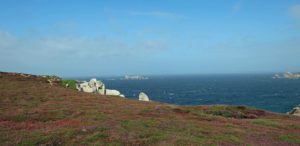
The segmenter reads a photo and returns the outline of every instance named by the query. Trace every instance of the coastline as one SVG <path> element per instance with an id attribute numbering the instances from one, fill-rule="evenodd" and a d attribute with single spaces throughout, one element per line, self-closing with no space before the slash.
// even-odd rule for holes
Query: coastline
<path id="1" fill-rule="evenodd" d="M 200 106 L 180 106 L 155 102 L 143 102 L 130 99 L 126 99 L 116 96 L 109 96 L 80 92 L 54 83 L 51 85 L 45 77 L 23 74 L 18 74 L 0 73 L 1 112 L 0 125 L 0 129 L 1 145 L 44 145 L 48 144 L 55 145 L 107 145 L 111 144 L 118 145 L 175 145 L 179 143 L 183 145 L 244 145 L 248 144 L 255 145 L 295 145 L 300 144 L 297 140 L 300 132 L 300 127 L 298 127 L 300 121 L 299 117 L 280 114 L 243 106 L 226 106 L 222 105 Z M 19 141 L 14 141 L 15 137 Z M 129 139 L 127 135 L 131 135 Z M 271 139 L 267 141 L 264 139 Z"/>

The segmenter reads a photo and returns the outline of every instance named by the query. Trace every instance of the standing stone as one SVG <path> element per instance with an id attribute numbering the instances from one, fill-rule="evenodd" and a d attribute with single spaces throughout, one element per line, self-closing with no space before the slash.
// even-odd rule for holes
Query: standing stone
<path id="1" fill-rule="evenodd" d="M 142 101 L 150 101 L 148 96 L 143 92 L 140 92 L 139 96 L 139 100 Z"/>

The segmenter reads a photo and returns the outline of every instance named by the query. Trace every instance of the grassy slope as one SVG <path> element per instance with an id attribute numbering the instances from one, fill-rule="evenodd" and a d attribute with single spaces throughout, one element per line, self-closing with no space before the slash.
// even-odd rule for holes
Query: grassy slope
<path id="1" fill-rule="evenodd" d="M 17 74 L 12 74 L 0 73 L 0 145 L 247 145 L 300 145 L 300 118 L 291 116 L 279 115 L 259 110 L 242 107 L 212 106 L 180 106 L 170 105 L 153 102 L 152 103 L 135 101 L 118 97 L 112 97 L 78 92 L 58 85 L 54 86 L 50 86 L 45 79 L 37 77 L 23 77 Z"/>

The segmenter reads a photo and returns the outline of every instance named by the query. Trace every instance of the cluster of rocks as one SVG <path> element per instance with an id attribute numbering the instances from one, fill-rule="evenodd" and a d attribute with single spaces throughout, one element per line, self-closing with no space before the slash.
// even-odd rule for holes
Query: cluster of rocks
<path id="1" fill-rule="evenodd" d="M 294 108 L 289 112 L 287 114 L 291 115 L 300 116 L 300 105 L 298 105 L 298 106 Z"/>
<path id="2" fill-rule="evenodd" d="M 89 82 L 85 81 L 77 81 L 76 88 L 79 91 L 90 93 L 96 93 L 102 95 L 111 95 L 115 96 L 126 97 L 117 90 L 111 89 L 107 89 L 105 88 L 105 84 L 102 82 L 94 78 L 92 78 Z"/>
<path id="3" fill-rule="evenodd" d="M 120 91 L 113 89 L 107 89 L 105 88 L 105 84 L 99 80 L 92 78 L 89 82 L 85 81 L 77 81 L 76 86 L 76 88 L 78 91 L 90 93 L 94 93 L 102 95 L 109 95 L 116 96 L 125 97 L 124 95 L 120 93 Z M 139 96 L 139 100 L 142 101 L 150 101 L 149 97 L 143 92 L 140 92 Z"/>

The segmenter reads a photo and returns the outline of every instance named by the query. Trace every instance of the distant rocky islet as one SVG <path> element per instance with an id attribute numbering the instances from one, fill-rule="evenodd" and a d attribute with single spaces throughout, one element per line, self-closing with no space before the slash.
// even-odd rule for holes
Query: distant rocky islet
<path id="1" fill-rule="evenodd" d="M 280 74 L 276 74 L 271 78 L 276 79 L 300 79 L 300 73 L 296 73 L 286 72 L 287 73 Z"/>

